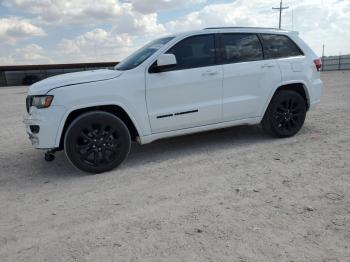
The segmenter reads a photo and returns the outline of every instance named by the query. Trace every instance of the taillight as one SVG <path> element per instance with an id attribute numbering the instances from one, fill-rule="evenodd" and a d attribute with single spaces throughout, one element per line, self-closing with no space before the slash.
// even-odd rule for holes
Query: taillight
<path id="1" fill-rule="evenodd" d="M 318 59 L 316 59 L 315 58 L 314 63 L 316 67 L 317 71 L 321 71 L 320 70 L 322 66 L 322 61 L 319 57 Z"/>

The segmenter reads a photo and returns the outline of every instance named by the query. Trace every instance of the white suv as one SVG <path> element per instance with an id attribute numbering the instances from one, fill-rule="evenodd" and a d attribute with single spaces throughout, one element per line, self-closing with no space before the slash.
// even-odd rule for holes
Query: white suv
<path id="1" fill-rule="evenodd" d="M 322 85 L 320 74 L 321 61 L 315 54 L 298 36 L 297 32 L 263 28 L 208 28 L 203 30 L 182 33 L 161 38 L 153 41 L 126 58 L 112 70 L 101 70 L 73 73 L 56 76 L 39 82 L 30 87 L 27 99 L 27 113 L 24 120 L 28 134 L 35 148 L 49 150 L 46 155 L 46 160 L 53 160 L 53 153 L 57 150 L 64 149 L 69 160 L 76 167 L 84 171 L 95 173 L 105 172 L 118 166 L 128 155 L 132 140 L 142 144 L 146 144 L 158 139 L 244 124 L 260 124 L 269 133 L 277 137 L 289 137 L 297 133 L 303 125 L 307 110 L 320 100 Z"/>

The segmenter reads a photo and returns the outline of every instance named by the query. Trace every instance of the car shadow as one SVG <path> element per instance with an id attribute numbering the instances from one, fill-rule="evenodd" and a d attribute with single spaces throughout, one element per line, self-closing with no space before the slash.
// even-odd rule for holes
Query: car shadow
<path id="1" fill-rule="evenodd" d="M 151 162 L 158 162 L 168 161 L 172 159 L 191 155 L 195 155 L 202 152 L 209 152 L 214 153 L 219 150 L 223 150 L 229 148 L 233 149 L 238 146 L 242 146 L 269 141 L 273 138 L 265 134 L 259 126 L 239 126 L 222 129 L 192 134 L 190 135 L 180 136 L 156 141 L 150 144 L 142 145 L 135 143 L 133 145 L 129 157 L 123 165 L 124 168 L 141 165 Z"/>
<path id="2" fill-rule="evenodd" d="M 236 147 L 247 146 L 251 144 L 267 142 L 274 139 L 264 133 L 262 129 L 258 126 L 240 126 L 205 132 L 159 140 L 149 144 L 141 145 L 133 143 L 128 159 L 117 169 L 124 170 L 155 162 L 160 163 L 185 156 L 187 157 L 205 152 L 214 153 L 231 147 L 233 151 Z M 44 159 L 44 151 L 36 150 L 28 148 L 15 156 L 7 155 L 3 161 L 5 163 L 12 163 L 8 165 L 6 164 L 2 167 L 6 171 L 7 167 L 13 166 L 7 169 L 12 173 L 15 168 L 17 173 L 21 173 L 27 179 L 31 177 L 35 178 L 60 180 L 72 177 L 77 177 L 92 176 L 90 174 L 79 171 L 70 164 L 63 151 L 57 152 L 55 161 L 47 163 Z M 14 163 L 11 159 L 17 158 Z M 0 180 L 5 177 L 0 176 Z"/>

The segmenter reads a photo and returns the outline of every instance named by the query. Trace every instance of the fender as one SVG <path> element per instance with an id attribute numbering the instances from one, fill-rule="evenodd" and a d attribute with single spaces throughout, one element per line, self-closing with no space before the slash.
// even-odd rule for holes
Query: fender
<path id="1" fill-rule="evenodd" d="M 60 146 L 60 142 L 62 135 L 63 129 L 67 120 L 68 116 L 74 111 L 81 109 L 98 106 L 105 106 L 110 105 L 117 106 L 123 109 L 127 114 L 130 118 L 134 125 L 137 131 L 140 136 L 144 136 L 144 135 L 141 128 L 139 127 L 138 123 L 133 115 L 124 104 L 120 103 L 115 103 L 115 101 L 105 101 L 107 102 L 99 103 L 93 103 L 78 105 L 73 107 L 66 111 L 61 121 L 56 135 L 55 146 L 58 147 Z"/>
<path id="2" fill-rule="evenodd" d="M 268 97 L 268 98 L 263 106 L 260 111 L 261 112 L 260 117 L 263 117 L 271 101 L 273 96 L 277 90 L 279 88 L 286 85 L 291 84 L 302 84 L 303 86 L 304 92 L 305 92 L 308 104 L 310 105 L 310 98 L 308 88 L 308 86 L 306 82 L 302 80 L 288 80 L 290 81 L 286 81 L 282 82 L 274 87 L 271 91 Z"/>

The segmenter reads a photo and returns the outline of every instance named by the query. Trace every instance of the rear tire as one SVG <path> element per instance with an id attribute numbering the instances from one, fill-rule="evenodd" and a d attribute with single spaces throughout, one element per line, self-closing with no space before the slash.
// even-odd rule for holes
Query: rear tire
<path id="1" fill-rule="evenodd" d="M 129 153 L 131 145 L 131 140 L 129 131 L 125 124 L 117 117 L 110 113 L 102 111 L 95 111 L 93 112 L 85 113 L 74 120 L 69 126 L 65 135 L 64 144 L 65 152 L 68 159 L 74 166 L 83 171 L 91 173 L 100 173 L 109 171 L 120 165 L 126 158 Z"/>
<path id="2" fill-rule="evenodd" d="M 288 90 L 277 92 L 272 99 L 266 111 L 261 124 L 264 130 L 269 134 L 273 136 L 281 138 L 290 137 L 296 134 L 301 128 L 305 120 L 306 114 L 306 104 L 304 98 L 298 93 L 294 91 Z"/>

